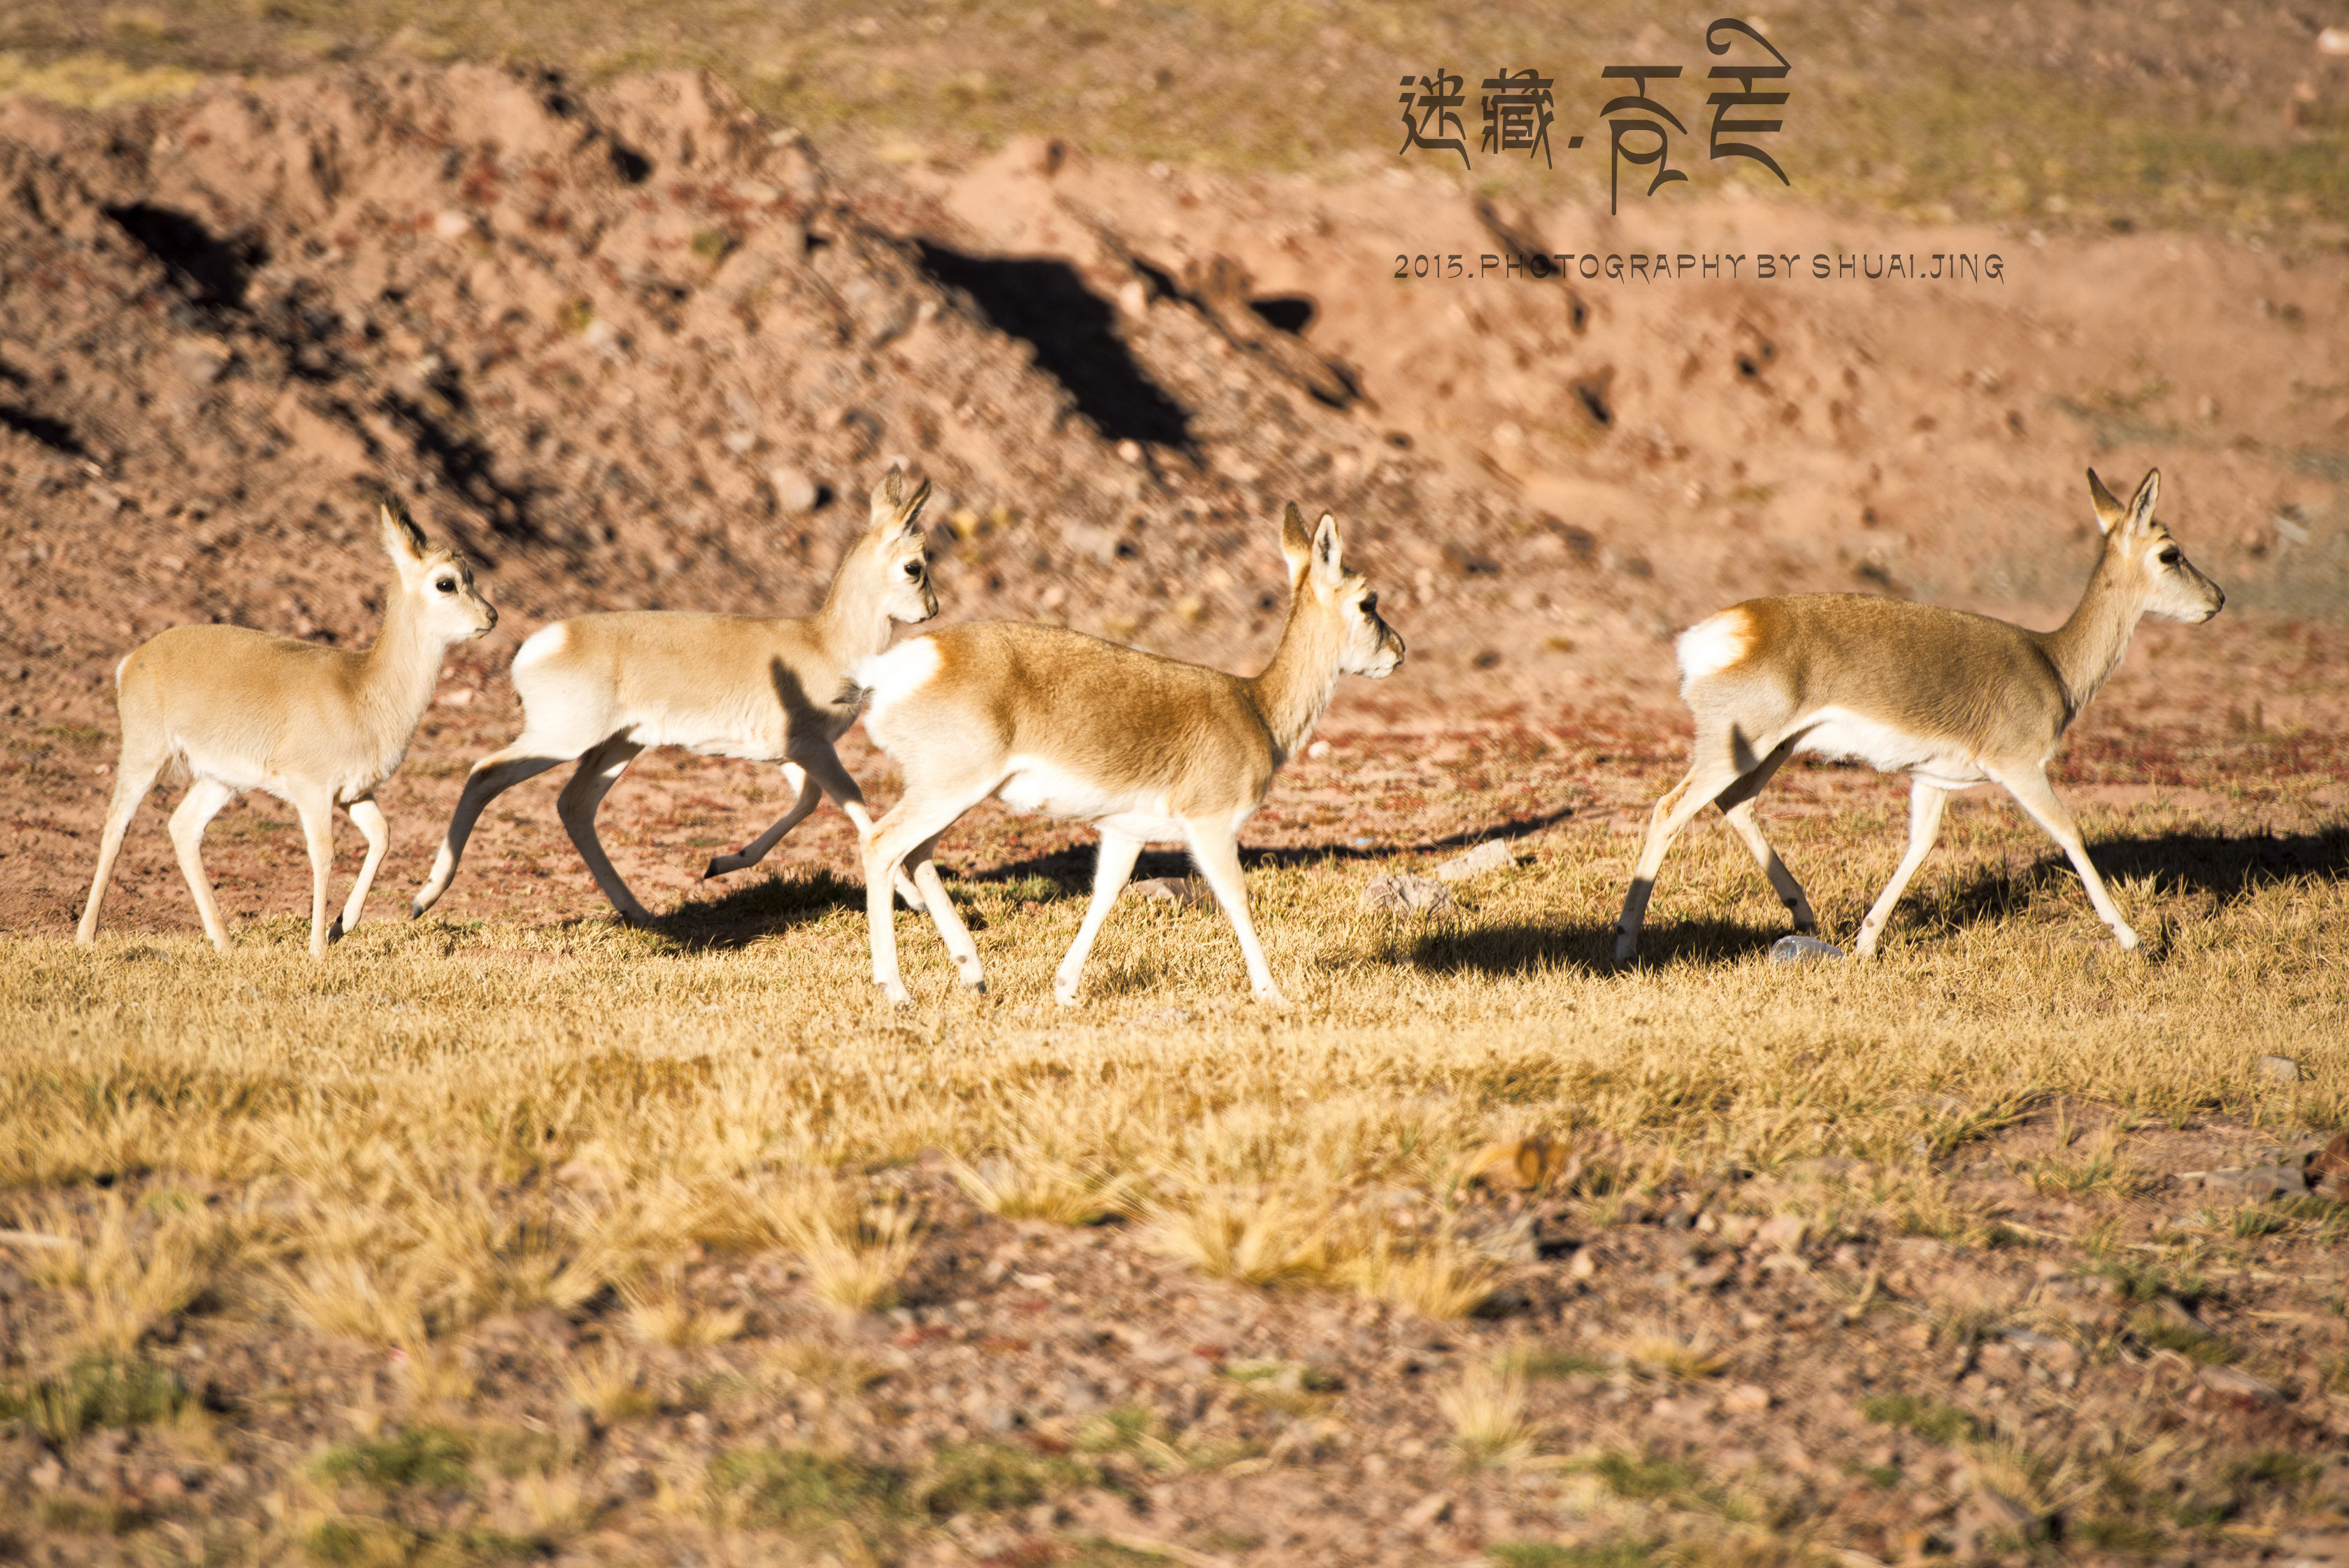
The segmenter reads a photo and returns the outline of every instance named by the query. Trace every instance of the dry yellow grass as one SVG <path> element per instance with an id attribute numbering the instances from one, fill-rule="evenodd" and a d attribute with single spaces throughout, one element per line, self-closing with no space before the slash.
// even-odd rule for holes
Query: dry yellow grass
<path id="1" fill-rule="evenodd" d="M 2116 877 L 2133 920 L 2163 935 L 2148 959 L 2116 953 L 2069 880 L 2006 872 L 2028 829 L 1963 817 L 1875 964 L 1785 968 L 1764 961 L 1777 910 L 1726 834 L 1702 835 L 1674 861 L 1646 968 L 1599 968 L 1629 841 L 1586 827 L 1557 834 L 1510 879 L 1471 888 L 1457 920 L 1420 927 L 1359 911 L 1360 863 L 1264 867 L 1249 878 L 1277 976 L 1299 1006 L 1275 1013 L 1240 1001 L 1238 960 L 1213 909 L 1112 921 L 1100 944 L 1101 1002 L 1074 1015 L 1052 1006 L 1048 981 L 1083 900 L 1012 898 L 990 882 L 957 885 L 983 916 L 993 992 L 963 996 L 936 942 L 904 915 L 913 1010 L 887 1012 L 870 998 L 861 912 L 842 908 L 745 941 L 739 927 L 647 933 L 606 926 L 367 925 L 314 965 L 293 919 L 260 922 L 224 957 L 191 937 L 14 941 L 0 970 L 0 1226 L 37 1238 L 12 1252 L 44 1286 L 21 1345 L 36 1366 L 95 1347 L 127 1353 L 176 1313 L 221 1311 L 398 1355 L 388 1393 L 405 1420 L 460 1418 L 476 1396 L 458 1342 L 485 1321 L 604 1301 L 641 1342 L 572 1351 L 564 1397 L 600 1427 L 636 1419 L 746 1325 L 740 1312 L 684 1300 L 672 1282 L 699 1261 L 770 1254 L 846 1317 L 887 1305 L 939 1217 L 900 1178 L 927 1161 L 996 1215 L 1074 1224 L 1122 1214 L 1203 1272 L 1256 1286 L 1376 1297 L 1433 1317 L 1471 1311 L 1505 1265 L 1451 1229 L 1477 1149 L 1541 1136 L 1609 1153 L 1572 1199 L 1592 1220 L 1675 1177 L 1852 1157 L 1868 1170 L 1781 1203 L 1831 1225 L 1836 1206 L 1870 1207 L 1951 1241 L 1983 1222 L 1955 1195 L 1946 1156 L 2050 1093 L 2125 1108 L 2149 1125 L 2219 1108 L 2273 1125 L 2340 1126 L 2349 1067 L 2349 888 L 2322 874 L 2220 888 Z M 1830 924 L 1847 929 L 1899 845 L 1846 816 L 1780 831 Z M 1475 1368 L 1438 1386 L 1464 1456 L 1489 1466 L 1524 1458 L 1522 1378 Z M 2060 1141 L 2046 1183 L 2095 1195 L 2127 1168 L 2126 1129 Z M 497 1505 L 553 1539 L 589 1516 L 570 1478 L 550 1469 Z M 1709 1346 L 1660 1341 L 1626 1353 L 1653 1376 L 1702 1380 L 1720 1368 Z M 685 1518 L 718 1517 L 700 1472 L 657 1468 L 644 1483 Z M 771 1379 L 774 1400 L 861 1398 L 793 1366 Z M 2139 839 L 2192 826 L 2149 810 L 2127 823 Z M 2261 1075 L 2269 1054 L 2302 1064 L 2296 1085 Z M 492 955 L 517 948 L 555 956 L 524 967 Z M 1984 1332 L 1951 1305 L 1948 1333 Z"/>

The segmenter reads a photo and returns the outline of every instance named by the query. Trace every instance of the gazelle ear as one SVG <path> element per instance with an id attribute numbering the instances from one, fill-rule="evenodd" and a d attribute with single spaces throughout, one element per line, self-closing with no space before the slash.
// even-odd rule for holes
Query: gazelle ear
<path id="1" fill-rule="evenodd" d="M 2152 525 L 2158 494 L 2159 482 L 2158 471 L 2150 469 L 2128 504 L 2128 523 L 2132 531 L 2144 532 Z"/>
<path id="2" fill-rule="evenodd" d="M 905 477 L 902 466 L 894 463 L 871 493 L 869 505 L 869 526 L 877 529 L 894 520 L 903 504 L 905 493 Z"/>
<path id="3" fill-rule="evenodd" d="M 1310 543 L 1312 572 L 1316 585 L 1325 591 L 1334 590 L 1342 581 L 1345 575 L 1341 561 L 1342 543 L 1338 523 L 1333 514 L 1325 512 L 1319 520 Z"/>
<path id="4" fill-rule="evenodd" d="M 393 514 L 387 504 L 379 504 L 379 531 L 383 546 L 404 576 L 421 568 L 429 545 L 410 519 Z"/>
<path id="5" fill-rule="evenodd" d="M 1291 502 L 1287 504 L 1282 525 L 1281 548 L 1292 581 L 1305 569 L 1313 554 L 1314 536 L 1307 529 L 1297 505 Z"/>
<path id="6" fill-rule="evenodd" d="M 905 535 L 916 535 L 920 532 L 917 520 L 931 495 L 932 487 L 929 480 L 925 478 L 910 497 L 899 505 L 897 515 L 901 530 Z"/>
<path id="7" fill-rule="evenodd" d="M 2093 469 L 2088 469 L 2087 477 L 2101 534 L 2107 535 L 2122 521 L 2126 514 L 2121 504 L 2106 487 Z"/>

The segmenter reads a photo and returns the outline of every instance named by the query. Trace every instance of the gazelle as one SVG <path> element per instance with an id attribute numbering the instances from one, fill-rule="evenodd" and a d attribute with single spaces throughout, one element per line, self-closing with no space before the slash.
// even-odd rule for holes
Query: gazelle
<path id="1" fill-rule="evenodd" d="M 919 623 L 937 615 L 918 517 L 931 490 L 926 481 L 909 493 L 903 471 L 894 465 L 870 495 L 869 526 L 843 557 L 818 612 L 802 618 L 651 611 L 595 613 L 547 625 L 522 644 L 512 676 L 525 710 L 523 733 L 472 767 L 428 879 L 413 899 L 410 917 L 421 917 L 446 891 L 480 815 L 495 796 L 529 778 L 575 758 L 579 765 L 558 796 L 558 815 L 597 885 L 626 921 L 642 925 L 652 919 L 608 861 L 593 821 L 602 801 L 636 756 L 651 745 L 677 745 L 702 754 L 779 762 L 795 803 L 740 853 L 711 859 L 705 878 L 755 865 L 828 794 L 864 836 L 874 828 L 860 790 L 839 762 L 834 744 L 858 716 L 855 705 L 833 701 L 853 661 L 887 648 L 894 622 Z"/>
<path id="2" fill-rule="evenodd" d="M 890 890 L 906 864 L 966 986 L 985 989 L 978 952 L 947 898 L 931 855 L 943 831 L 979 802 L 997 795 L 1016 810 L 1091 822 L 1102 839 L 1092 904 L 1053 982 L 1058 1002 L 1074 1004 L 1083 961 L 1147 841 L 1185 843 L 1237 936 L 1256 998 L 1281 1004 L 1248 912 L 1237 834 L 1325 710 L 1340 672 L 1384 678 L 1402 661 L 1404 643 L 1378 616 L 1375 593 L 1342 566 L 1339 524 L 1326 513 L 1309 534 L 1293 503 L 1286 510 L 1281 542 L 1293 591 L 1288 621 L 1273 658 L 1259 675 L 1246 679 L 1050 627 L 1000 622 L 967 624 L 919 637 L 856 666 L 852 677 L 867 701 L 866 732 L 904 772 L 905 793 L 864 843 L 874 979 L 893 1002 L 907 1001 L 897 961 Z"/>
<path id="3" fill-rule="evenodd" d="M 1899 898 L 1937 837 L 1947 792 L 1983 783 L 2001 784 L 2066 853 L 2096 910 L 2125 950 L 2138 943 L 2093 865 L 2071 814 L 2049 785 L 2044 770 L 2065 730 L 2120 661 L 2137 622 L 2146 615 L 2199 624 L 2220 612 L 2224 593 L 2189 564 L 2155 513 L 2158 471 L 2149 472 L 2125 508 L 2090 471 L 2087 477 L 2103 538 L 2102 555 L 2075 610 L 2060 629 L 2036 633 L 1987 617 L 1869 596 L 1817 594 L 1752 600 L 1720 612 L 1685 631 L 1676 643 L 1682 696 L 1696 718 L 1694 761 L 1687 777 L 1658 801 L 1617 929 L 1616 961 L 1630 961 L 1657 872 L 1672 839 L 1707 803 L 1719 805 L 1804 933 L 1816 930 L 1806 896 L 1757 828 L 1752 801 L 1788 756 L 1798 750 L 1859 760 L 1913 778 L 1909 850 L 1858 929 L 1857 952 L 1870 956 Z"/>
<path id="4" fill-rule="evenodd" d="M 123 747 L 89 898 L 77 931 L 80 945 L 94 942 L 103 900 L 128 825 L 161 770 L 181 763 L 195 781 L 170 819 L 171 837 L 208 938 L 223 953 L 231 945 L 200 855 L 208 822 L 237 794 L 258 788 L 290 803 L 299 816 L 313 870 L 311 957 L 322 958 L 330 940 L 354 928 L 388 846 L 387 821 L 370 793 L 396 770 L 434 692 L 447 646 L 482 636 L 495 626 L 498 613 L 476 591 L 467 562 L 450 551 L 432 549 L 412 524 L 379 508 L 381 541 L 397 569 L 378 639 L 363 653 L 236 627 L 201 624 L 168 628 L 135 649 L 116 670 Z M 330 928 L 326 915 L 334 808 L 339 803 L 367 841 L 367 854 L 347 902 Z"/>

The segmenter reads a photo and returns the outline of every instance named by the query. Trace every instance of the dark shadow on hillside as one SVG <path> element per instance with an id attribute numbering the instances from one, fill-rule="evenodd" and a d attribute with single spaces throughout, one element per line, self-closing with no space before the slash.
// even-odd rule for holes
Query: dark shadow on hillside
<path id="1" fill-rule="evenodd" d="M 2149 877 L 2163 890 L 2209 894 L 2224 905 L 2248 898 L 2264 887 L 2302 877 L 2338 880 L 2349 874 L 2349 828 L 2313 834 L 2230 836 L 2190 833 L 2091 842 L 2088 851 L 2101 876 L 2110 883 Z M 2061 851 L 2050 845 L 2046 851 L 2023 866 L 1980 868 L 1955 892 L 1951 917 L 1959 924 L 2012 914 L 2053 880 L 2078 889 L 2077 877 Z"/>
<path id="2" fill-rule="evenodd" d="M 1073 266 L 1054 257 L 1008 258 L 968 255 L 926 241 L 917 243 L 923 268 L 940 285 L 965 292 L 988 324 L 1033 346 L 1037 364 L 1068 389 L 1079 410 L 1108 441 L 1131 440 L 1192 452 L 1195 446 L 1187 411 L 1150 378 L 1116 329 L 1113 307 L 1087 286 Z"/>

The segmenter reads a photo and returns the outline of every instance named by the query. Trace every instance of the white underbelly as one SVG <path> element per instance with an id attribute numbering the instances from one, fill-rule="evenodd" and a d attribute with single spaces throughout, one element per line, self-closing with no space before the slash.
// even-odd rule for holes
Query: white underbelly
<path id="1" fill-rule="evenodd" d="M 1905 774 L 1954 790 L 1987 782 L 1990 776 L 1969 749 L 1947 738 L 1920 735 L 1838 709 L 1824 709 L 1796 743 L 1796 750 L 1827 757 L 1865 763 L 1883 772 Z"/>
<path id="2" fill-rule="evenodd" d="M 1181 821 L 1170 813 L 1164 791 L 1120 789 L 1104 785 L 1037 758 L 1014 756 L 1010 771 L 996 792 L 998 800 L 1015 812 L 1081 821 L 1146 842 L 1186 841 L 1188 836 Z"/>

